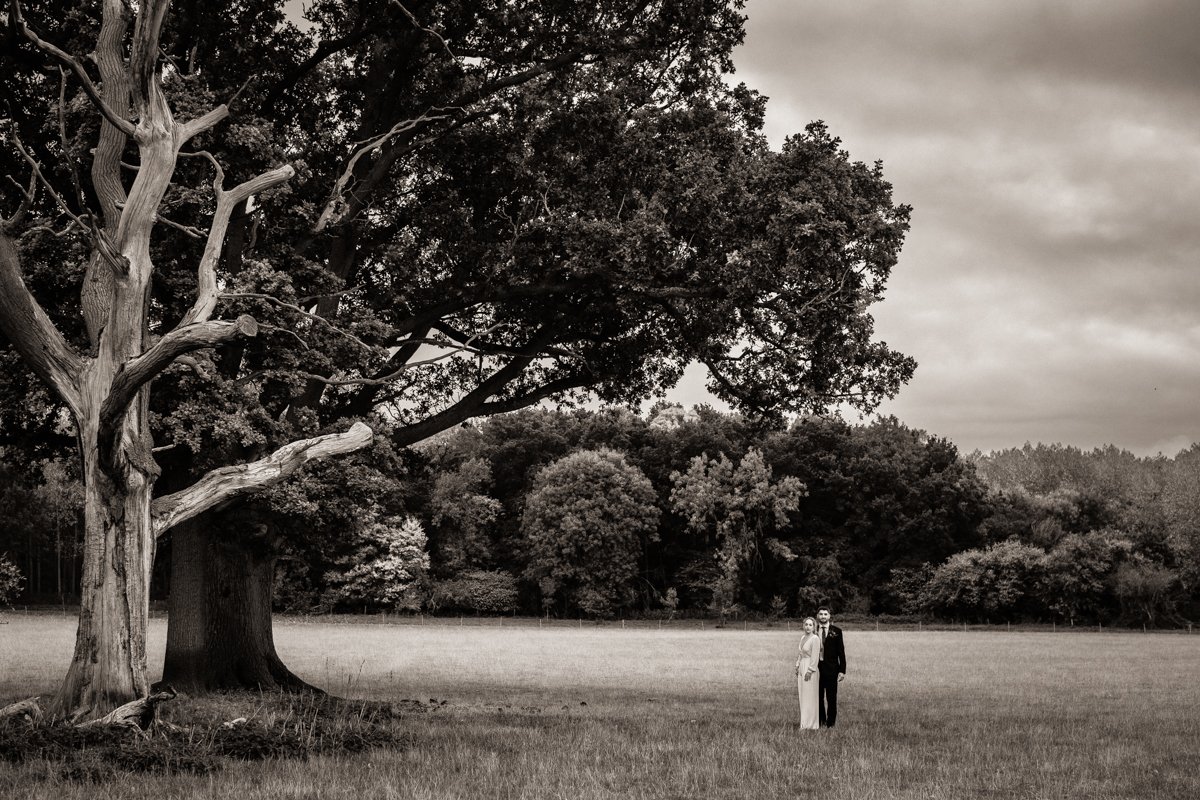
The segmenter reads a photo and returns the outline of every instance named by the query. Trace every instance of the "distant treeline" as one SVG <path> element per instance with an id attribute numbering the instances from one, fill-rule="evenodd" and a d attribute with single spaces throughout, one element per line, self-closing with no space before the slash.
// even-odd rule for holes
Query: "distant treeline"
<path id="1" fill-rule="evenodd" d="M 716 411 L 664 405 L 643 416 L 624 409 L 563 412 L 527 410 L 465 425 L 417 447 L 399 450 L 382 437 L 373 451 L 340 463 L 315 465 L 298 480 L 251 501 L 245 520 L 266 514 L 285 538 L 276 581 L 277 608 L 296 612 L 404 608 L 450 613 L 515 613 L 594 617 L 709 614 L 798 615 L 827 603 L 839 612 L 906 615 L 977 622 L 1030 621 L 1175 625 L 1194 615 L 1200 595 L 1200 445 L 1172 457 L 1142 458 L 1110 446 L 1090 451 L 1041 443 L 989 454 L 961 455 L 953 444 L 889 418 L 858 426 L 829 417 L 804 417 L 785 427 Z M 78 584 L 79 489 L 64 461 L 47 461 L 25 470 L 0 461 L 0 507 L 6 522 L 0 535 L 0 591 L 27 602 L 69 599 Z M 156 592 L 170 591 L 162 568 Z"/>

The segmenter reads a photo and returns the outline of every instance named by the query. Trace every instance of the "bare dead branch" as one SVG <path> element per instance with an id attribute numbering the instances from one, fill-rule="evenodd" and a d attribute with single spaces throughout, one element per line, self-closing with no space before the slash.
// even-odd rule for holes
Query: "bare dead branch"
<path id="1" fill-rule="evenodd" d="M 49 54 L 70 69 L 80 82 L 85 92 L 93 104 L 109 123 L 127 135 L 132 136 L 135 130 L 133 123 L 117 114 L 104 100 L 99 91 L 79 61 L 53 44 L 41 39 L 25 22 L 18 0 L 10 0 L 10 13 L 11 21 L 21 35 L 41 50 Z"/>
<path id="2" fill-rule="evenodd" d="M 60 230 L 56 230 L 52 227 L 48 225 L 37 225 L 29 228 L 29 232 L 43 232 L 58 238 L 64 238 L 78 227 L 74 221 L 69 221 L 65 227 Z M 82 232 L 86 235 L 87 231 Z"/>
<path id="3" fill-rule="evenodd" d="M 349 159 L 342 173 L 335 182 L 328 200 L 313 228 L 313 234 L 320 233 L 332 223 L 336 222 L 345 216 L 348 205 L 344 195 L 360 159 L 370 153 L 379 151 L 390 139 L 403 133 L 412 131 L 429 122 L 449 118 L 453 115 L 433 112 L 451 111 L 456 109 L 440 108 L 432 108 L 415 118 L 402 120 L 396 123 L 388 130 L 363 142 Z"/>
<path id="4" fill-rule="evenodd" d="M 22 701 L 12 703 L 0 708 L 0 722 L 16 717 L 20 717 L 31 723 L 40 720 L 43 714 L 39 696 L 34 696 Z"/>
<path id="5" fill-rule="evenodd" d="M 101 25 L 92 57 L 97 66 L 106 103 L 120 116 L 127 117 L 129 113 L 128 75 L 125 68 L 124 45 L 130 12 L 125 0 L 104 0 Z M 107 121 L 103 121 L 91 165 L 92 182 L 107 228 L 115 230 L 119 222 L 118 204 L 125 200 L 126 191 L 120 176 L 120 157 L 127 142 L 127 133 Z M 96 311 L 102 317 L 107 317 L 103 311 Z"/>
<path id="6" fill-rule="evenodd" d="M 158 81 L 159 40 L 163 23 L 171 0 L 140 0 L 135 20 L 129 59 L 129 71 L 135 106 L 141 113 L 149 106 L 165 103 Z M 156 113 L 155 118 L 168 119 L 167 115 L 160 117 Z"/>
<path id="7" fill-rule="evenodd" d="M 256 336 L 258 331 L 257 322 L 247 314 L 234 321 L 207 321 L 177 327 L 140 355 L 124 364 L 113 380 L 109 394 L 102 405 L 100 415 L 100 424 L 102 432 L 116 427 L 138 390 L 169 366 L 178 357 L 189 352 L 218 345 L 239 338 Z"/>
<path id="8" fill-rule="evenodd" d="M 84 231 L 88 232 L 93 245 L 113 271 L 119 275 L 127 274 L 129 268 L 127 259 L 115 248 L 107 234 L 90 220 L 85 220 L 73 212 L 65 200 L 45 176 L 35 158 L 25 148 L 18 134 L 13 130 L 12 140 L 15 147 L 30 166 L 34 176 L 56 203 L 62 212 Z"/>
<path id="9" fill-rule="evenodd" d="M 57 392 L 72 411 L 78 414 L 83 406 L 77 383 L 83 364 L 23 282 L 18 252 L 12 240 L 5 231 L 0 230 L 0 328 L 23 358 L 40 378 Z"/>
<path id="10" fill-rule="evenodd" d="M 196 239 L 201 239 L 205 237 L 204 232 L 195 227 L 182 224 L 169 219 L 161 215 L 155 214 L 155 221 L 177 230 L 191 238 Z"/>
<path id="11" fill-rule="evenodd" d="M 160 536 L 175 525 L 221 504 L 235 496 L 258 490 L 282 481 L 310 461 L 353 452 L 368 446 L 374 437 L 371 428 L 362 422 L 356 422 L 347 432 L 320 436 L 291 443 L 260 460 L 246 464 L 219 468 L 210 472 L 190 487 L 181 491 L 158 498 L 153 502 L 151 512 L 153 528 L 156 536 Z"/>
<path id="12" fill-rule="evenodd" d="M 24 187 L 10 175 L 5 175 L 6 179 L 16 186 L 23 198 L 13 215 L 7 218 L 0 217 L 0 230 L 14 231 L 21 223 L 25 215 L 34 202 L 37 185 L 36 175 L 31 173 L 28 188 Z"/>
<path id="13" fill-rule="evenodd" d="M 452 59 L 457 60 L 457 57 L 441 34 L 431 28 L 421 25 L 413 13 L 398 0 L 391 0 L 392 4 L 398 7 L 408 18 L 417 29 L 428 34 L 436 39 L 441 45 L 446 54 Z"/>
<path id="14" fill-rule="evenodd" d="M 82 210 L 86 207 L 80 178 L 69 144 L 66 132 L 65 114 L 67 73 L 60 65 L 59 69 L 60 77 L 58 112 L 58 119 L 60 142 L 75 192 L 77 207 Z"/>
<path id="15" fill-rule="evenodd" d="M 253 78 L 247 78 L 224 105 L 228 108 L 232 109 L 236 104 L 237 100 L 249 85 L 252 79 Z M 194 54 L 194 48 L 193 50 L 193 56 Z"/>
<path id="16" fill-rule="evenodd" d="M 361 291 L 361 287 L 355 286 L 335 292 L 314 295 L 298 298 L 297 303 L 302 305 L 312 303 L 324 299 L 329 299 L 348 295 Z"/>
<path id="17" fill-rule="evenodd" d="M 268 294 L 248 292 L 219 293 L 219 299 L 233 299 L 244 298 L 257 299 L 280 307 L 321 324 L 331 331 L 352 341 L 364 349 L 372 351 L 379 350 L 377 346 L 372 346 L 353 334 L 336 325 L 325 317 L 307 310 L 297 305 L 287 302 Z"/>
<path id="18" fill-rule="evenodd" d="M 200 117 L 183 124 L 181 128 L 181 142 L 185 142 L 199 134 L 210 129 L 229 116 L 229 107 L 225 104 L 221 104 Z"/>
<path id="19" fill-rule="evenodd" d="M 260 323 L 260 329 L 277 332 L 291 337 L 299 343 L 304 350 L 311 350 L 310 345 L 301 337 L 293 331 L 282 327 L 264 323 Z"/>
<path id="20" fill-rule="evenodd" d="M 240 203 L 252 195 L 287 181 L 294 175 L 294 169 L 289 165 L 283 165 L 240 184 L 228 191 L 222 189 L 223 171 L 212 155 L 202 151 L 196 155 L 207 156 L 216 168 L 213 186 L 217 201 L 204 250 L 197 269 L 197 295 L 194 304 L 180 323 L 179 328 L 208 320 L 216 306 L 218 297 L 216 275 L 216 268 L 224 244 L 225 234 L 233 211 Z"/>
<path id="21" fill-rule="evenodd" d="M 176 697 L 177 693 L 172 687 L 152 693 L 147 696 L 122 705 L 103 717 L 78 724 L 77 728 L 110 727 L 126 727 L 145 734 L 156 721 L 157 706 Z"/>

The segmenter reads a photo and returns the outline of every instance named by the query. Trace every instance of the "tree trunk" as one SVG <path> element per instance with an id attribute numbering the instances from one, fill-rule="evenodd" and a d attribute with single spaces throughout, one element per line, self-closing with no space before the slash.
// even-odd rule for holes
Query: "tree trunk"
<path id="1" fill-rule="evenodd" d="M 232 515 L 212 514 L 177 525 L 171 533 L 171 590 L 169 598 L 168 636 L 163 681 L 175 688 L 192 694 L 231 689 L 281 689 L 291 691 L 319 691 L 293 674 L 278 657 L 273 640 L 271 608 L 275 560 L 275 554 L 257 542 L 246 544 L 237 530 L 227 538 L 212 532 L 224 528 Z"/>
<path id="2" fill-rule="evenodd" d="M 154 474 L 122 456 L 116 468 L 123 477 L 120 486 L 100 466 L 95 435 L 81 424 L 81 447 L 84 465 L 86 543 L 84 548 L 81 605 L 74 655 L 66 677 L 51 707 L 53 711 L 80 717 L 96 715 L 148 693 L 146 646 L 150 574 L 155 553 L 155 538 L 149 515 Z M 125 434 L 147 435 L 143 403 L 137 403 L 130 414 L 131 422 Z M 127 455 L 129 449 L 122 447 L 122 455 Z"/>

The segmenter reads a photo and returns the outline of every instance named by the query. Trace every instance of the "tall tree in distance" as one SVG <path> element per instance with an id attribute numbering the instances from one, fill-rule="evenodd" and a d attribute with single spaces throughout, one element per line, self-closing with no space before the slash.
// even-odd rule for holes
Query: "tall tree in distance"
<path id="1" fill-rule="evenodd" d="M 773 152 L 761 136 L 763 98 L 722 81 L 744 23 L 737 0 L 600 0 L 594 3 L 317 0 L 303 30 L 286 23 L 281 3 L 258 0 L 181 5 L 173 18 L 165 0 L 81 8 L 49 0 L 6 11 L 4 167 L 23 189 L 0 210 L 0 332 L 72 417 L 80 440 L 87 509 L 84 594 L 78 647 L 58 701 L 61 708 L 92 714 L 146 690 L 145 592 L 157 535 L 313 459 L 364 447 L 372 431 L 357 421 L 387 408 L 396 445 L 412 444 L 476 416 L 587 396 L 627 403 L 662 392 L 695 360 L 709 365 L 715 394 L 756 414 L 822 408 L 844 401 L 869 410 L 908 379 L 914 363 L 874 339 L 869 306 L 880 298 L 907 228 L 908 208 L 894 204 L 880 167 L 853 162 L 821 124 L 813 125 Z M 219 602 L 206 579 L 182 586 L 171 604 Z M 192 636 L 172 639 L 185 654 L 212 647 L 199 625 Z M 270 569 L 244 577 L 262 594 Z"/>
<path id="2" fill-rule="evenodd" d="M 577 451 L 540 470 L 527 500 L 522 525 L 530 558 L 525 576 L 538 584 L 545 610 L 576 611 L 591 616 L 610 617 L 632 602 L 644 540 L 654 537 L 659 515 L 654 488 L 646 476 L 616 451 L 606 449 Z"/>
<path id="3" fill-rule="evenodd" d="M 674 509 L 685 518 L 690 529 L 700 535 L 711 537 L 717 545 L 716 560 L 710 581 L 712 608 L 723 616 L 739 605 L 747 573 L 762 566 L 765 554 L 787 561 L 796 559 L 796 553 L 771 532 L 787 523 L 789 512 L 794 511 L 805 491 L 803 483 L 795 477 L 774 478 L 759 449 L 751 448 L 736 465 L 722 453 L 716 458 L 697 456 L 691 462 L 687 471 L 673 474 L 671 499 Z"/>

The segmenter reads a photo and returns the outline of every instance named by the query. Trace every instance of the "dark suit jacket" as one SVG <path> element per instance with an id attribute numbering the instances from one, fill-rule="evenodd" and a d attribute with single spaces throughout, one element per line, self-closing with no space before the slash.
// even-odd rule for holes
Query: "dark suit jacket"
<path id="1" fill-rule="evenodd" d="M 846 673 L 846 658 L 842 630 L 831 622 L 824 643 L 823 657 L 819 664 L 819 671 L 829 673 Z"/>

